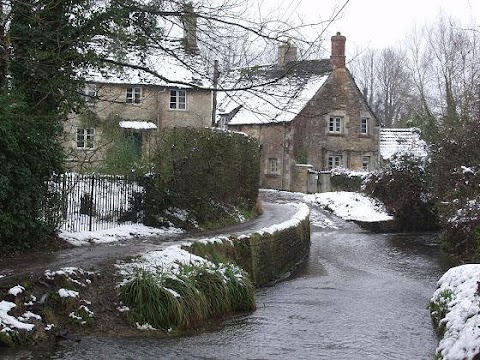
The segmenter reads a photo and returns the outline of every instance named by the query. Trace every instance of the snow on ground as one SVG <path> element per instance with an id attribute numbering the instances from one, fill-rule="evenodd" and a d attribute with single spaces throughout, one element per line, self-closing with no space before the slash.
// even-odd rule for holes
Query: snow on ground
<path id="1" fill-rule="evenodd" d="M 453 293 L 448 303 L 448 311 L 445 317 L 442 321 L 446 327 L 446 331 L 437 348 L 437 354 L 441 356 L 440 358 L 446 360 L 455 360 L 472 359 L 476 354 L 480 353 L 480 295 L 479 291 L 480 273 L 480 264 L 469 264 L 458 266 L 450 269 L 439 279 L 437 289 L 432 297 L 432 301 L 437 301 L 442 298 L 442 294 L 449 293 Z"/>
<path id="2" fill-rule="evenodd" d="M 2 300 L 0 303 L 0 332 L 10 332 L 14 329 L 26 330 L 29 331 L 33 329 L 34 325 L 23 322 L 13 316 L 8 314 L 9 311 L 16 307 L 16 304 L 8 301 Z"/>
<path id="3" fill-rule="evenodd" d="M 369 222 L 393 220 L 393 217 L 388 214 L 383 204 L 377 200 L 360 193 L 354 192 L 345 192 L 330 192 L 305 195 L 303 199 L 306 203 L 319 205 L 332 212 L 336 215 L 346 220 L 353 220 Z"/>
<path id="4" fill-rule="evenodd" d="M 176 227 L 164 228 L 158 228 L 150 227 L 140 224 L 134 224 L 132 225 L 124 225 L 109 229 L 93 231 L 89 231 L 71 232 L 63 231 L 59 233 L 59 237 L 75 246 L 80 246 L 92 244 L 115 242 L 132 238 L 162 236 L 177 236 L 183 233 L 185 231 Z"/>

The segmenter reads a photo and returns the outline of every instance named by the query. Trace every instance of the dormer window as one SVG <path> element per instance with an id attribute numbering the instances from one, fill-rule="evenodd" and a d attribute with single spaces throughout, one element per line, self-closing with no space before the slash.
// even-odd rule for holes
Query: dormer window
<path id="1" fill-rule="evenodd" d="M 140 87 L 129 87 L 127 88 L 126 97 L 126 103 L 133 104 L 140 104 L 141 102 L 141 98 L 142 88 Z"/>
<path id="2" fill-rule="evenodd" d="M 360 134 L 365 135 L 367 135 L 369 130 L 369 119 L 365 117 L 366 118 L 361 118 L 360 133 Z"/>
<path id="3" fill-rule="evenodd" d="M 169 108 L 172 110 L 186 110 L 186 91 L 184 90 L 170 90 L 170 99 Z"/>
<path id="4" fill-rule="evenodd" d="M 329 132 L 332 133 L 338 134 L 342 133 L 342 117 L 336 116 L 331 116 L 329 120 Z"/>

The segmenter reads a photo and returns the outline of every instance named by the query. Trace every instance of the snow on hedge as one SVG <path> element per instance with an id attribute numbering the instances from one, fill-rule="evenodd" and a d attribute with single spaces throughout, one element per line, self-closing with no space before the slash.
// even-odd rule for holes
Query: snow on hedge
<path id="1" fill-rule="evenodd" d="M 447 303 L 447 312 L 445 318 L 440 321 L 445 327 L 445 332 L 437 348 L 437 354 L 441 359 L 448 360 L 455 360 L 472 359 L 476 354 L 480 353 L 480 295 L 479 291 L 480 273 L 480 264 L 468 264 L 452 268 L 443 275 L 438 282 L 438 288 L 434 293 L 431 300 L 433 302 L 438 302 L 442 300 L 442 294 L 448 293 L 452 294 Z"/>

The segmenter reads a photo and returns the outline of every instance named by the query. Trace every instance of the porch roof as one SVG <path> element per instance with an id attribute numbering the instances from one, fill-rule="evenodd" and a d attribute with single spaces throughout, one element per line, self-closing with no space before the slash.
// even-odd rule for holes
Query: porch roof
<path id="1" fill-rule="evenodd" d="M 122 128 L 129 129 L 144 130 L 148 130 L 157 129 L 157 127 L 153 122 L 143 121 L 120 121 L 118 125 Z"/>

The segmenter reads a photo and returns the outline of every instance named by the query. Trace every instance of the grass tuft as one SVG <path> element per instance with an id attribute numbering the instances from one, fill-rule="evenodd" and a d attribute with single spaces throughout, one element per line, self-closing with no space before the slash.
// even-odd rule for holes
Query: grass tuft
<path id="1" fill-rule="evenodd" d="M 142 269 L 138 269 L 130 280 L 120 287 L 119 295 L 123 303 L 132 309 L 129 313 L 131 323 L 148 324 L 155 328 L 169 331 L 179 329 L 191 329 L 208 319 L 221 317 L 235 311 L 247 311 L 255 309 L 254 288 L 250 281 L 240 268 L 232 264 L 209 264 L 184 266 L 178 274 L 166 273 L 155 273 Z"/>

